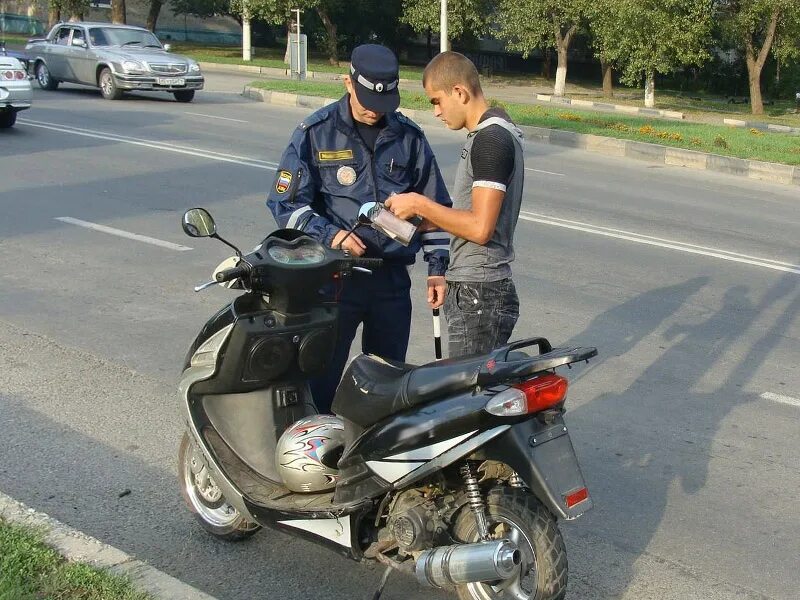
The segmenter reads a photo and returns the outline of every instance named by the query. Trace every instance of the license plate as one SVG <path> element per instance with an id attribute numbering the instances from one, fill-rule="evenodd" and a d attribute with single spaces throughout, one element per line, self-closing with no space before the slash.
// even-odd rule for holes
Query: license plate
<path id="1" fill-rule="evenodd" d="M 157 78 L 158 85 L 167 86 L 185 86 L 185 78 Z"/>

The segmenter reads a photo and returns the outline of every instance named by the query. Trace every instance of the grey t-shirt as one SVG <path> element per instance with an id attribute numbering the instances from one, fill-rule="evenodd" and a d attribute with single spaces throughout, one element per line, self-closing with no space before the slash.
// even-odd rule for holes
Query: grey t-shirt
<path id="1" fill-rule="evenodd" d="M 496 281 L 511 277 L 510 263 L 514 260 L 513 236 L 520 210 L 524 181 L 523 135 L 502 109 L 490 109 L 482 117 L 476 129 L 469 134 L 461 154 L 452 195 L 453 208 L 468 210 L 472 205 L 472 191 L 474 187 L 488 187 L 505 191 L 493 236 L 486 245 L 479 245 L 462 238 L 454 237 L 451 243 L 450 265 L 446 274 L 446 280 L 464 282 L 481 282 Z"/>

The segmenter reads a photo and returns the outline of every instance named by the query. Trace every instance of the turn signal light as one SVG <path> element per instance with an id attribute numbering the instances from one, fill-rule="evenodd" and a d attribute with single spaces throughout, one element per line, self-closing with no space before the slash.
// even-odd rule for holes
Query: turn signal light
<path id="1" fill-rule="evenodd" d="M 513 386 L 495 395 L 485 406 L 485 410 L 491 414 L 498 416 L 516 416 L 540 412 L 563 402 L 567 392 L 568 384 L 566 378 L 553 374 L 546 374 Z"/>

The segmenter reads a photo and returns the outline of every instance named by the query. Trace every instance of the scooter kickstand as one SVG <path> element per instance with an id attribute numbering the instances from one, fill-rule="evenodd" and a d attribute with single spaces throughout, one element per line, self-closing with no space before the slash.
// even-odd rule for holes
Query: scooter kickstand
<path id="1" fill-rule="evenodd" d="M 388 579 L 392 571 L 396 567 L 392 566 L 387 566 L 382 576 L 378 587 L 376 591 L 372 597 L 372 600 L 379 600 L 383 592 Z"/>

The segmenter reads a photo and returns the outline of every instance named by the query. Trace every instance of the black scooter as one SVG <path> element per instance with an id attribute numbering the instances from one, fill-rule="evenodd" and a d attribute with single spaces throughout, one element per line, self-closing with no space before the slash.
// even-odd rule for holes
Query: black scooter
<path id="1" fill-rule="evenodd" d="M 275 527 L 329 547 L 357 561 L 376 560 L 388 566 L 374 599 L 379 596 L 392 569 L 410 573 L 424 585 L 454 588 L 461 599 L 551 600 L 565 598 L 568 566 L 558 519 L 575 519 L 593 506 L 563 419 L 567 382 L 554 368 L 595 357 L 595 348 L 553 348 L 544 337 L 517 341 L 489 353 L 416 366 L 365 355 L 357 356 L 345 371 L 332 406 L 336 417 L 316 417 L 307 380 L 324 371 L 335 347 L 337 305 L 323 302 L 316 291 L 335 278 L 368 275 L 356 272 L 380 267 L 380 259 L 353 258 L 324 246 L 298 230 L 284 229 L 273 232 L 250 254 L 237 253 L 236 266 L 216 271 L 214 280 L 194 289 L 233 282 L 245 291 L 208 321 L 187 354 L 180 387 L 187 429 L 179 448 L 179 480 L 186 503 L 204 528 L 216 536 L 231 540 L 247 538 L 264 526 Z M 330 489 L 312 493 L 293 492 L 285 485 L 275 453 L 280 437 L 303 418 L 334 420 L 342 425 L 342 446 L 334 458 Z M 205 209 L 191 209 L 183 217 L 184 232 L 193 237 L 218 237 L 213 219 Z"/>

